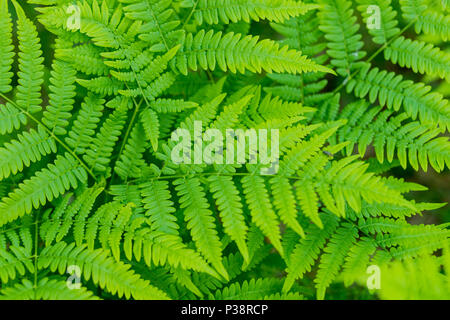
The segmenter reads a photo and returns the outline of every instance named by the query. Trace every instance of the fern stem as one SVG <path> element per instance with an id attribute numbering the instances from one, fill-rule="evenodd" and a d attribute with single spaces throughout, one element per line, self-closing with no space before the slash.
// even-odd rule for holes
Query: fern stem
<path id="1" fill-rule="evenodd" d="M 201 177 L 214 175 L 219 176 L 227 176 L 231 177 L 240 176 L 244 177 L 249 176 L 274 177 L 271 175 L 265 175 L 257 173 L 258 172 L 252 173 L 228 173 L 208 172 L 203 172 L 199 173 L 195 173 L 191 175 L 194 177 Z M 147 177 L 146 176 L 146 181 L 148 181 L 147 179 L 156 180 L 167 180 L 184 178 L 192 176 L 189 174 L 183 174 L 181 175 L 170 175 L 164 176 L 158 175 L 160 176 Z M 282 176 L 288 179 L 296 180 L 300 180 L 304 178 L 303 177 L 295 176 Z M 140 180 L 138 179 L 134 179 L 129 181 L 130 182 L 135 182 Z"/>
<path id="2" fill-rule="evenodd" d="M 139 111 L 143 100 L 146 104 L 148 106 L 150 105 L 148 101 L 145 96 L 144 92 L 139 82 L 136 72 L 132 66 L 131 70 L 134 76 L 136 83 L 138 86 L 143 98 L 139 103 L 137 103 L 135 98 L 134 97 L 132 98 L 135 108 L 130 122 L 129 123 L 124 139 L 122 143 L 120 151 L 117 157 L 118 160 L 122 154 L 124 148 L 132 129 L 134 122 Z M 128 62 L 132 65 L 132 61 L 127 55 Z M 127 83 L 126 85 L 127 89 L 130 89 Z"/>
<path id="3" fill-rule="evenodd" d="M 167 51 L 169 50 L 169 48 L 167 42 L 160 25 L 159 21 L 155 15 L 155 13 L 152 8 L 151 11 L 150 9 L 153 18 L 156 23 L 156 25 L 163 41 Z M 147 1 L 147 3 L 150 8 L 151 8 L 151 5 L 148 0 Z"/>
<path id="4" fill-rule="evenodd" d="M 141 100 L 138 104 L 134 98 L 133 97 L 133 102 L 135 106 L 135 108 L 131 119 L 128 126 L 117 157 L 116 156 L 115 162 L 112 168 L 115 168 L 117 162 L 120 158 L 126 145 L 129 136 L 133 127 L 136 118 L 143 100 Z M 112 184 L 115 177 L 115 171 L 114 169 L 108 182 L 107 185 L 106 189 L 108 189 L 111 184 Z"/>
<path id="5" fill-rule="evenodd" d="M 36 123 L 44 128 L 44 130 L 68 152 L 72 155 L 97 183 L 97 179 L 93 172 L 89 168 L 78 156 L 73 150 L 62 141 L 48 128 L 40 121 L 28 112 L 19 106 L 17 104 L 2 93 L 0 93 L 0 96 L 15 107 L 20 110 L 32 120 Z"/>
<path id="6" fill-rule="evenodd" d="M 182 28 L 183 30 L 188 23 L 192 17 L 197 7 L 200 0 L 196 0 L 194 5 L 189 15 L 186 19 L 182 26 Z"/>

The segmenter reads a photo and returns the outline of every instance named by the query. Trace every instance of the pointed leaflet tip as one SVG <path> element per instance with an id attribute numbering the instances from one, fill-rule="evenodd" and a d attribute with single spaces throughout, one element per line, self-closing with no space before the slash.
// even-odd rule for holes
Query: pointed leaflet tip
<path id="1" fill-rule="evenodd" d="M 14 6 L 18 17 L 24 19 L 22 18 L 26 18 L 26 16 L 22 8 L 15 0 L 11 0 Z"/>

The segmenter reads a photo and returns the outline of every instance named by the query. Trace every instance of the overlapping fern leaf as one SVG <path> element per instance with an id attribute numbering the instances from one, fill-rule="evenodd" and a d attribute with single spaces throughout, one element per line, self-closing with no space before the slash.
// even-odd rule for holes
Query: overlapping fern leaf
<path id="1" fill-rule="evenodd" d="M 449 240 L 447 225 L 410 225 L 406 219 L 417 214 L 439 208 L 441 204 L 415 202 L 409 193 L 426 190 L 420 185 L 379 174 L 398 163 L 404 168 L 445 171 L 450 164 L 450 144 L 446 135 L 450 127 L 450 108 L 447 99 L 425 80 L 419 83 L 375 63 L 377 55 L 383 52 L 385 60 L 418 74 L 449 81 L 448 50 L 441 42 L 448 39 L 448 15 L 432 9 L 431 0 L 374 1 L 383 13 L 380 29 L 367 31 L 379 49 L 366 49 L 356 12 L 367 22 L 369 1 L 329 0 L 311 1 L 267 0 L 93 0 L 75 1 L 32 0 L 26 1 L 0 0 L 0 299 L 100 299 L 112 297 L 130 299 L 281 299 L 326 298 L 328 287 L 340 279 L 350 286 L 369 264 L 381 264 L 437 251 Z M 276 144 L 271 132 L 279 133 L 279 159 L 267 165 L 267 150 L 213 153 L 207 144 L 194 143 L 193 150 L 181 150 L 185 162 L 175 161 L 173 133 L 182 128 L 193 136 L 200 126 L 227 137 L 228 128 L 244 132 L 263 129 L 269 131 L 269 145 Z M 249 33 L 264 20 L 282 39 Z M 437 37 L 433 45 L 403 32 L 413 26 L 415 32 Z M 268 276 L 261 264 L 287 271 L 283 278 Z M 66 281 L 68 272 L 82 283 L 74 290 Z M 41 30 L 52 35 L 51 45 L 39 38 Z M 199 157 L 210 152 L 210 160 Z M 318 291 L 311 295 L 311 285 Z"/>

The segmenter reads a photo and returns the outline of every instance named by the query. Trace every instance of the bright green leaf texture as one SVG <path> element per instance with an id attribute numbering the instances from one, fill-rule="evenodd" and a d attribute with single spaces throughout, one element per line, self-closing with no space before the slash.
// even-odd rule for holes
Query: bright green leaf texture
<path id="1" fill-rule="evenodd" d="M 152 299 L 156 300 L 229 299 L 379 299 L 436 298 L 449 293 L 449 215 L 445 207 L 450 161 L 450 46 L 450 1 L 429 0 L 0 0 L 0 299 Z M 391 278 L 378 292 L 366 286 L 369 266 L 377 266 Z M 68 273 L 80 277 L 79 290 L 72 290 L 66 280 Z M 402 281 L 402 273 L 411 273 L 422 280 Z"/>

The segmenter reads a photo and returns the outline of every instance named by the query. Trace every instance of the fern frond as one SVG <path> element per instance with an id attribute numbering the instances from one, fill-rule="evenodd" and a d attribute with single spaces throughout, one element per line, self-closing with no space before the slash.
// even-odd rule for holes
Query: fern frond
<path id="1" fill-rule="evenodd" d="M 264 19 L 271 21 L 280 22 L 296 16 L 304 14 L 310 10 L 317 8 L 317 5 L 307 4 L 290 0 L 227 0 L 223 1 L 215 0 L 202 0 L 198 1 L 190 0 L 182 2 L 182 6 L 186 8 L 193 8 L 195 21 L 200 25 L 204 22 L 208 24 L 216 24 L 220 23 L 228 24 L 231 22 L 236 23 L 241 20 L 248 23 L 252 20 L 257 21 Z"/>
<path id="2" fill-rule="evenodd" d="M 76 247 L 74 243 L 68 244 L 61 242 L 56 245 L 44 248 L 39 256 L 38 263 L 38 269 L 48 268 L 53 272 L 57 271 L 62 274 L 66 273 L 67 265 L 76 265 L 80 267 L 83 275 L 86 280 L 92 279 L 94 283 L 114 294 L 116 294 L 120 297 L 124 296 L 129 299 L 132 295 L 135 299 L 164 300 L 168 298 L 166 294 L 159 289 L 150 285 L 148 281 L 142 279 L 130 270 L 130 266 L 120 262 L 116 262 L 108 256 L 106 252 L 101 249 L 93 251 L 88 250 L 85 246 Z"/>
<path id="3" fill-rule="evenodd" d="M 178 235 L 179 226 L 178 226 L 176 217 L 173 213 L 175 212 L 174 204 L 171 200 L 171 195 L 169 189 L 169 185 L 167 181 L 153 181 L 140 185 L 141 193 L 143 198 L 144 208 L 147 210 L 145 214 L 150 218 L 152 229 L 167 234 Z"/>
<path id="4" fill-rule="evenodd" d="M 73 194 L 71 192 L 57 202 L 55 210 L 49 210 L 45 211 L 44 215 L 42 220 L 44 221 L 41 225 L 40 231 L 40 235 L 43 240 L 46 244 L 51 244 L 56 238 L 58 233 L 61 233 L 60 227 L 61 225 L 60 221 L 58 220 L 64 213 L 69 204 L 72 199 Z M 75 212 L 72 214 L 76 214 L 76 210 L 71 210 L 71 212 Z M 48 218 L 51 213 L 52 215 L 52 219 Z M 74 202 L 73 206 L 77 205 Z"/>
<path id="5" fill-rule="evenodd" d="M 141 172 L 141 167 L 145 166 L 145 162 L 143 158 L 143 154 L 146 148 L 144 143 L 145 139 L 145 132 L 143 126 L 139 123 L 137 123 L 131 132 L 130 137 L 115 167 L 115 171 L 123 180 L 127 180 L 129 178 L 136 178 L 140 176 Z"/>
<path id="6" fill-rule="evenodd" d="M 68 210 L 70 218 L 74 217 L 74 222 L 73 233 L 75 242 L 77 245 L 81 245 L 85 236 L 87 219 L 97 199 L 104 189 L 104 184 L 103 181 L 100 185 L 95 185 L 91 188 L 86 189 L 85 194 L 84 192 L 85 197 L 79 197 L 83 200 L 78 201 L 77 205 L 72 214 L 70 212 L 73 206 L 69 206 Z M 60 229 L 57 237 L 57 241 L 63 238 L 66 234 L 69 228 L 70 224 L 68 223 L 72 219 L 66 219 L 62 225 Z M 113 253 L 117 253 L 117 252 L 113 250 Z M 79 208 L 77 207 L 79 202 Z"/>
<path id="7" fill-rule="evenodd" d="M 95 171 L 103 172 L 107 170 L 107 165 L 109 164 L 111 155 L 116 142 L 118 141 L 124 127 L 127 115 L 126 112 L 128 108 L 122 104 L 119 108 L 115 109 L 104 123 L 100 130 L 92 141 L 83 158 Z"/>
<path id="8" fill-rule="evenodd" d="M 329 244 L 324 248 L 324 253 L 321 258 L 317 275 L 315 279 L 318 299 L 322 300 L 325 296 L 325 290 L 331 283 L 336 276 L 344 261 L 345 256 L 352 246 L 356 239 L 358 234 L 357 230 L 352 224 L 345 224 L 338 229 L 337 229 L 331 238 Z"/>
<path id="9" fill-rule="evenodd" d="M 8 102 L 8 103 L 4 104 L 0 104 L 0 134 L 4 135 L 6 133 L 10 133 L 14 131 L 14 130 L 18 130 L 21 126 L 26 124 L 28 119 L 23 111 L 14 106 Z"/>
<path id="10" fill-rule="evenodd" d="M 141 195 L 141 191 L 139 185 L 125 184 L 123 185 L 114 185 L 110 186 L 110 192 L 113 196 L 113 200 L 123 205 L 131 204 L 135 214 L 139 214 L 144 212 L 145 210 L 143 207 L 143 199 Z"/>
<path id="11" fill-rule="evenodd" d="M 191 270 L 204 273 L 217 279 L 221 278 L 218 273 L 207 264 L 203 257 L 196 251 L 187 247 L 181 240 L 180 237 L 168 234 L 162 234 L 157 232 L 153 234 L 148 234 L 148 230 L 143 229 L 144 232 L 125 234 L 124 238 L 125 242 L 124 246 L 126 255 L 131 258 L 131 246 L 128 244 L 132 241 L 135 241 L 132 247 L 133 256 L 140 262 L 139 256 L 142 254 L 145 262 L 149 267 L 154 265 L 159 266 L 171 265 L 175 268 L 179 267 L 186 270 Z M 142 249 L 142 252 L 138 251 Z"/>
<path id="12" fill-rule="evenodd" d="M 224 135 L 227 129 L 235 127 L 239 122 L 239 118 L 244 111 L 253 97 L 252 95 L 244 97 L 238 101 L 230 105 L 225 106 L 223 110 L 217 117 L 211 127 L 220 130 Z"/>
<path id="13" fill-rule="evenodd" d="M 423 244 L 424 243 L 433 243 L 440 242 L 449 238 L 450 232 L 445 225 L 440 226 L 430 225 L 420 225 L 410 226 L 402 224 L 401 222 L 393 221 L 387 218 L 375 218 L 367 221 L 367 223 L 363 224 L 365 228 L 370 228 L 368 230 L 389 233 L 388 235 L 380 236 L 377 239 L 377 243 L 382 246 L 390 247 L 399 245 L 404 248 L 408 248 Z"/>
<path id="14" fill-rule="evenodd" d="M 0 180 L 8 178 L 11 174 L 14 175 L 18 172 L 22 172 L 24 168 L 29 167 L 31 163 L 37 162 L 42 159 L 42 157 L 52 153 L 56 153 L 57 149 L 55 140 L 47 134 L 47 132 L 39 126 L 37 131 L 32 129 L 28 132 L 24 132 L 17 137 L 17 140 L 13 140 L 4 144 L 4 145 L 0 150 Z"/>
<path id="15" fill-rule="evenodd" d="M 252 218 L 252 222 L 259 227 L 264 234 L 268 237 L 275 248 L 283 255 L 283 249 L 281 243 L 281 237 L 280 233 L 279 222 L 269 199 L 268 191 L 263 178 L 255 175 L 250 175 L 242 178 L 242 184 L 245 196 Z"/>
<path id="16" fill-rule="evenodd" d="M 152 102 L 151 105 L 152 109 L 153 109 L 159 113 L 176 113 L 181 112 L 185 110 L 198 107 L 198 105 L 196 102 L 190 101 L 167 99 L 156 99 L 158 100 Z"/>
<path id="17" fill-rule="evenodd" d="M 319 188 L 318 192 L 326 207 L 331 211 L 337 209 L 343 216 L 345 213 L 345 203 L 348 203 L 349 206 L 356 211 L 360 211 L 362 200 L 369 203 L 377 202 L 380 203 L 388 203 L 400 205 L 409 208 L 414 208 L 413 204 L 404 199 L 400 192 L 388 187 L 380 178 L 375 176 L 371 173 L 366 172 L 368 166 L 360 162 L 352 162 L 354 158 L 350 157 L 336 162 L 328 169 L 324 180 L 320 181 L 325 184 L 329 183 L 335 199 L 336 207 L 331 203 L 328 202 L 329 198 L 325 193 L 326 188 Z"/>
<path id="18" fill-rule="evenodd" d="M 142 21 L 139 38 L 150 43 L 152 51 L 156 52 L 161 51 L 167 51 L 180 34 L 176 30 L 180 23 L 172 7 L 172 0 L 163 1 L 151 0 L 144 1 L 136 0 L 121 0 L 119 1 L 127 5 L 123 9 L 126 17 L 138 21 Z"/>
<path id="19" fill-rule="evenodd" d="M 12 44 L 12 21 L 10 13 L 8 11 L 8 0 L 1 0 L 0 5 L 0 28 L 1 32 L 0 37 L 0 77 L 0 93 L 7 93 L 12 90 L 11 84 L 13 73 L 11 72 L 11 68 L 13 63 L 14 51 L 14 47 Z"/>
<path id="20" fill-rule="evenodd" d="M 305 141 L 305 140 L 295 145 L 295 147 L 288 151 L 283 159 L 280 163 L 280 174 L 287 176 L 294 175 L 296 171 L 300 168 L 309 160 L 319 153 L 320 149 L 324 145 L 328 138 L 334 134 L 339 127 L 334 127 L 322 133 L 314 135 L 310 140 Z"/>
<path id="21" fill-rule="evenodd" d="M 123 83 L 118 80 L 114 78 L 107 77 L 101 76 L 103 77 L 98 77 L 91 79 L 77 79 L 76 82 L 90 91 L 100 96 L 111 95 L 117 95 L 124 87 Z"/>
<path id="22" fill-rule="evenodd" d="M 315 12 L 309 12 L 303 16 L 288 20 L 282 23 L 271 23 L 272 28 L 282 34 L 285 38 L 279 41 L 283 45 L 287 45 L 291 48 L 302 51 L 306 55 L 310 56 L 313 61 L 319 64 L 323 64 L 327 61 L 328 57 L 324 52 L 326 44 L 322 42 L 323 34 L 319 29 L 319 20 Z M 278 96 L 287 101 L 297 101 L 309 106 L 314 106 L 324 100 L 325 96 L 321 95 L 320 91 L 324 89 L 328 82 L 325 78 L 326 74 L 322 72 L 312 72 L 308 73 L 302 73 L 298 75 L 284 74 L 269 74 L 268 77 L 280 85 L 264 88 L 264 90 Z"/>
<path id="23" fill-rule="evenodd" d="M 351 285 L 356 279 L 360 275 L 366 273 L 366 268 L 369 263 L 371 257 L 376 249 L 376 243 L 373 239 L 369 238 L 363 237 L 349 250 L 343 266 L 343 274 L 344 284 L 347 286 Z"/>
<path id="24" fill-rule="evenodd" d="M 83 287 L 81 287 L 77 290 L 69 289 L 65 281 L 59 281 L 54 279 L 50 280 L 49 278 L 43 278 L 38 282 L 36 286 L 30 281 L 26 279 L 19 284 L 17 284 L 13 287 L 8 287 L 0 291 L 0 300 L 99 300 L 99 298 L 93 295 L 94 294 Z"/>
<path id="25" fill-rule="evenodd" d="M 134 257 L 138 263 L 143 259 L 147 266 L 162 266 L 167 263 L 175 268 L 180 267 L 184 269 L 208 273 L 214 277 L 218 277 L 217 273 L 202 259 L 198 253 L 184 245 L 180 237 L 176 234 L 165 233 L 156 229 L 151 220 L 133 217 L 132 207 L 136 206 L 132 202 L 125 205 L 115 202 L 111 202 L 102 206 L 93 214 L 88 217 L 96 198 L 103 189 L 102 185 L 97 187 L 88 189 L 67 207 L 67 200 L 62 202 L 50 216 L 44 216 L 41 231 L 41 237 L 45 240 L 47 247 L 54 241 L 58 242 L 68 236 L 71 228 L 75 242 L 79 245 L 86 243 L 90 250 L 93 250 L 98 242 L 104 250 L 111 250 L 114 258 L 119 262 L 121 253 L 125 254 L 126 258 L 131 261 Z M 150 227 L 145 223 L 150 222 Z"/>
<path id="26" fill-rule="evenodd" d="M 350 80 L 347 85 L 347 92 L 353 92 L 357 97 L 362 98 L 368 96 L 368 100 L 373 103 L 378 99 L 380 106 L 385 106 L 396 111 L 402 106 L 406 113 L 414 120 L 418 118 L 423 125 L 438 125 L 441 131 L 450 130 L 450 110 L 448 102 L 441 94 L 431 91 L 431 87 L 419 82 L 415 83 L 409 80 L 403 80 L 403 76 L 390 72 L 376 68 L 371 68 L 370 64 L 366 64 L 354 79 Z"/>
<path id="27" fill-rule="evenodd" d="M 31 232 L 32 228 L 33 219 L 30 215 L 21 219 L 21 223 L 18 223 L 19 221 L 14 222 L 5 226 L 0 229 L 0 246 L 1 250 L 8 251 L 12 246 L 21 250 L 14 250 L 14 254 L 21 260 L 25 262 L 31 257 L 33 246 L 33 237 Z"/>
<path id="28" fill-rule="evenodd" d="M 249 281 L 245 281 L 241 284 L 235 283 L 227 287 L 222 290 L 217 291 L 212 295 L 209 296 L 210 299 L 221 300 L 262 300 L 268 298 L 274 294 L 280 293 L 281 289 L 281 282 L 277 279 L 269 278 L 264 279 L 253 279 Z"/>
<path id="29" fill-rule="evenodd" d="M 16 102 L 18 106 L 30 113 L 36 113 L 42 110 L 40 106 L 42 102 L 41 95 L 41 86 L 44 81 L 44 70 L 41 46 L 35 25 L 26 17 L 24 11 L 16 1 L 13 1 L 18 16 L 17 27 L 18 28 L 17 35 L 19 42 L 19 75 L 16 99 Z"/>
<path id="30" fill-rule="evenodd" d="M 358 151 L 363 157 L 369 145 L 373 144 L 379 162 L 383 164 L 385 157 L 388 162 L 393 162 L 395 151 L 402 167 L 406 168 L 408 159 L 411 165 L 415 170 L 419 170 L 419 164 L 426 172 L 429 164 L 437 171 L 442 171 L 449 162 L 450 156 L 450 143 L 446 137 L 438 137 L 440 133 L 439 129 L 428 128 L 418 122 L 405 122 L 409 115 L 402 113 L 394 115 L 392 110 L 387 110 L 381 111 L 381 107 L 369 108 L 370 104 L 364 101 L 358 101 L 358 102 L 350 104 L 344 108 L 340 116 L 343 119 L 347 119 L 350 121 L 338 131 L 338 136 L 340 141 L 349 141 L 353 142 L 346 147 L 347 155 L 352 153 L 356 143 L 358 143 Z"/>
<path id="31" fill-rule="evenodd" d="M 56 60 L 52 66 L 50 81 L 51 85 L 49 87 L 51 92 L 49 95 L 49 104 L 43 114 L 42 122 L 56 135 L 64 135 L 67 133 L 65 127 L 68 126 L 74 102 L 75 92 L 75 78 L 76 72 L 69 64 Z"/>
<path id="32" fill-rule="evenodd" d="M 228 275 L 222 263 L 222 250 L 220 241 L 217 234 L 215 227 L 214 219 L 210 210 L 205 194 L 198 178 L 189 178 L 187 179 L 179 179 L 174 181 L 179 198 L 180 204 L 180 208 L 184 209 L 185 220 L 187 223 L 187 228 L 191 231 L 191 235 L 198 249 L 223 277 L 227 279 Z"/>
<path id="33" fill-rule="evenodd" d="M 421 0 L 400 0 L 400 6 L 403 13 L 403 17 L 408 21 L 414 22 L 415 30 L 418 33 L 423 32 L 430 35 L 440 36 L 443 41 L 447 41 L 450 37 L 450 16 L 444 14 L 440 12 L 429 10 L 427 1 Z"/>
<path id="34" fill-rule="evenodd" d="M 31 251 L 24 250 L 25 248 L 18 246 L 10 246 L 7 251 L 5 247 L 0 249 L 0 278 L 3 284 L 9 283 L 8 281 L 16 279 L 17 275 L 23 276 L 27 271 L 34 272 L 34 266 L 32 262 L 31 255 Z"/>
<path id="35" fill-rule="evenodd" d="M 160 124 L 158 114 L 153 110 L 149 108 L 143 111 L 141 115 L 141 121 L 147 141 L 150 141 L 152 147 L 155 152 L 158 150 L 158 141 L 160 134 Z"/>
<path id="36" fill-rule="evenodd" d="M 358 33 L 359 27 L 356 16 L 354 16 L 351 1 L 343 0 L 320 0 L 319 2 L 322 6 L 319 15 L 321 23 L 319 29 L 324 32 L 328 47 L 327 53 L 331 58 L 331 64 L 335 67 L 338 74 L 344 77 L 350 76 L 352 72 L 361 67 L 361 59 L 366 56 L 366 52 L 361 50 L 364 44 L 361 40 L 362 36 Z"/>
<path id="37" fill-rule="evenodd" d="M 288 178 L 280 177 L 275 177 L 270 180 L 272 187 L 272 194 L 274 198 L 273 202 L 278 211 L 278 213 L 282 221 L 289 227 L 303 237 L 305 236 L 304 230 L 298 222 L 297 219 L 298 212 L 297 209 L 297 205 L 295 197 L 294 192 Z"/>
<path id="38" fill-rule="evenodd" d="M 361 12 L 364 21 L 368 27 L 368 33 L 372 36 L 373 42 L 382 45 L 387 43 L 393 37 L 400 33 L 400 29 L 398 28 L 397 11 L 393 8 L 391 0 L 357 0 L 358 4 L 357 9 Z M 379 21 L 380 25 L 373 25 L 375 21 L 370 21 L 368 20 L 375 16 Z M 377 12 L 372 9 L 379 9 L 379 16 Z M 372 25 L 368 24 L 372 22 Z"/>
<path id="39" fill-rule="evenodd" d="M 180 125 L 179 127 L 183 129 L 187 129 L 192 135 L 194 132 L 194 121 L 201 121 L 204 126 L 209 125 L 214 119 L 216 117 L 219 106 L 222 103 L 226 96 L 226 94 L 220 94 L 198 108 L 193 111 Z"/>
<path id="40" fill-rule="evenodd" d="M 40 231 L 41 238 L 45 241 L 46 245 L 50 245 L 55 241 L 57 242 L 61 240 L 69 233 L 70 229 L 74 226 L 74 239 L 77 244 L 81 244 L 84 237 L 86 219 L 90 212 L 99 194 L 104 190 L 104 186 L 99 185 L 91 188 L 86 188 L 69 206 L 69 202 L 73 199 L 71 193 L 62 199 L 54 211 L 50 210 L 46 211 L 42 218 L 42 225 Z"/>
<path id="41" fill-rule="evenodd" d="M 366 218 L 383 216 L 387 217 L 400 218 L 410 217 L 422 211 L 429 210 L 434 210 L 439 208 L 443 205 L 436 204 L 420 203 L 414 203 L 414 208 L 406 207 L 401 205 L 380 203 L 374 203 L 370 204 L 364 203 L 361 208 L 361 211 L 357 213 L 351 210 L 346 215 L 349 219 L 356 220 L 359 218 Z"/>
<path id="42" fill-rule="evenodd" d="M 100 6 L 97 0 L 93 0 L 91 5 L 88 1 L 79 4 L 81 13 L 80 31 L 90 37 L 95 44 L 100 47 L 118 49 L 128 40 L 132 40 L 135 35 L 135 31 L 141 23 L 136 22 L 130 25 L 129 21 L 123 21 L 123 10 L 121 6 L 118 6 L 111 15 L 106 1 L 102 1 Z"/>
<path id="43" fill-rule="evenodd" d="M 74 47 L 70 42 L 66 43 L 59 44 L 55 50 L 55 58 L 70 64 L 76 70 L 88 75 L 104 76 L 108 74 L 109 69 L 100 55 L 102 52 L 102 50 L 91 43 L 85 43 L 78 45 Z"/>
<path id="44" fill-rule="evenodd" d="M 315 224 L 321 228 L 324 226 L 319 216 L 319 198 L 315 190 L 313 185 L 303 183 L 299 181 L 295 183 L 294 187 L 296 188 L 296 194 L 303 214 L 311 220 Z"/>
<path id="45" fill-rule="evenodd" d="M 250 262 L 248 250 L 246 242 L 248 229 L 243 214 L 243 207 L 240 201 L 239 192 L 232 178 L 227 176 L 212 176 L 208 179 L 210 184 L 210 189 L 216 201 L 217 206 L 219 210 L 222 221 L 224 227 L 225 233 L 229 235 L 233 241 L 235 241 L 246 263 Z"/>
<path id="46" fill-rule="evenodd" d="M 80 110 L 71 130 L 69 132 L 66 138 L 67 143 L 77 154 L 84 154 L 94 139 L 95 131 L 100 120 L 104 106 L 105 100 L 102 99 L 92 94 L 88 94 L 81 106 Z"/>
<path id="47" fill-rule="evenodd" d="M 52 164 L 38 172 L 34 176 L 20 184 L 18 188 L 13 191 L 6 197 L 1 200 L 0 205 L 0 225 L 3 225 L 20 217 L 27 213 L 31 212 L 34 207 L 36 209 L 42 206 L 63 194 L 71 188 L 77 188 L 80 182 L 85 183 L 87 179 L 87 174 L 85 170 L 71 155 L 67 154 L 64 156 L 57 156 L 56 161 Z"/>
<path id="48" fill-rule="evenodd" d="M 223 72 L 227 71 L 245 73 L 246 69 L 256 73 L 261 73 L 263 70 L 267 72 L 286 72 L 295 74 L 304 72 L 319 71 L 329 73 L 333 73 L 333 71 L 325 67 L 319 65 L 302 55 L 299 51 L 291 50 L 286 46 L 281 48 L 276 42 L 266 39 L 259 42 L 259 37 L 247 36 L 243 38 L 241 34 L 228 33 L 222 36 L 222 32 L 218 32 L 202 30 L 196 34 L 188 33 L 182 40 L 183 45 L 176 57 L 175 61 L 175 65 L 182 74 L 187 75 L 189 69 L 196 71 L 199 69 L 215 71 L 217 64 Z"/>
<path id="49" fill-rule="evenodd" d="M 315 112 L 317 110 L 312 108 L 306 107 L 299 103 L 289 102 L 284 101 L 277 97 L 272 98 L 272 94 L 268 94 L 261 102 L 259 109 L 260 114 L 267 120 L 271 119 L 280 118 L 289 118 Z"/>
<path id="50" fill-rule="evenodd" d="M 338 225 L 337 216 L 322 214 L 321 219 L 323 222 L 323 228 L 321 229 L 315 225 L 311 225 L 306 232 L 306 237 L 300 240 L 289 258 L 289 262 L 286 270 L 288 274 L 283 287 L 283 292 L 287 292 L 290 290 L 296 279 L 302 278 L 305 273 L 310 271 L 321 250 L 324 246 L 329 236 L 334 232 Z"/>
<path id="51" fill-rule="evenodd" d="M 438 48 L 424 42 L 399 37 L 384 50 L 385 58 L 402 67 L 411 68 L 414 72 L 423 74 L 436 75 L 450 83 L 450 55 L 444 51 L 442 51 Z"/>

